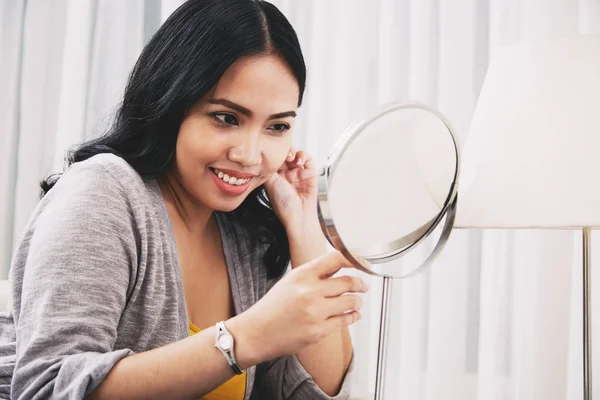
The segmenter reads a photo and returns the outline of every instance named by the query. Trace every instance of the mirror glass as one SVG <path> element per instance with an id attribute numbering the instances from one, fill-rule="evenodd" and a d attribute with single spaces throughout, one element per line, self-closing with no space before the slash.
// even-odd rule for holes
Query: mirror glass
<path id="1" fill-rule="evenodd" d="M 447 205 L 457 175 L 458 161 L 457 149 L 450 129 L 438 115 L 424 108 L 403 107 L 392 109 L 357 127 L 354 133 L 343 138 L 339 153 L 329 168 L 328 194 L 329 208 L 339 237 L 347 249 L 374 264 L 378 263 L 377 256 L 409 246 L 421 238 L 438 218 Z"/>

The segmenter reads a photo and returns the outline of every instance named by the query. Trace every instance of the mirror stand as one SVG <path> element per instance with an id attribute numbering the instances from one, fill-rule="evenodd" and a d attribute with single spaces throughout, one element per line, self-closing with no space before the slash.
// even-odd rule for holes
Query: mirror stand
<path id="1" fill-rule="evenodd" d="M 375 387 L 375 400 L 384 400 L 385 379 L 386 365 L 387 343 L 389 327 L 388 324 L 388 319 L 392 290 L 393 279 L 385 275 L 382 279 L 382 286 L 381 309 L 379 333 L 379 340 L 377 358 L 377 365 Z"/>

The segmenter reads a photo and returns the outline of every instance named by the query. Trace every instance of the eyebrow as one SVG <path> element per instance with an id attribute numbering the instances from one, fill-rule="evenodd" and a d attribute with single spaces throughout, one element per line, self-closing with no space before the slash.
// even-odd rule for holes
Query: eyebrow
<path id="1" fill-rule="evenodd" d="M 248 117 L 252 117 L 253 113 L 252 111 L 245 107 L 225 99 L 210 99 L 209 102 L 211 104 L 217 104 L 222 105 L 237 111 L 243 114 Z M 289 111 L 285 112 L 273 114 L 269 117 L 269 120 L 290 117 L 296 117 L 297 115 L 295 111 Z"/>

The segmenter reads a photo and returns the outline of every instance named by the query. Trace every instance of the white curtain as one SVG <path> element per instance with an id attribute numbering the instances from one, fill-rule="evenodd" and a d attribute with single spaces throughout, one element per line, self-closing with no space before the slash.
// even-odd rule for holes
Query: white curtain
<path id="1" fill-rule="evenodd" d="M 581 237 L 570 231 L 455 231 L 440 260 L 423 275 L 394 284 L 385 399 L 402 400 L 573 400 L 581 398 Z M 439 108 L 451 121 L 463 143 L 467 138 L 468 127 L 490 56 L 500 45 L 533 38 L 579 33 L 600 33 L 600 2 L 591 0 L 273 0 L 296 26 L 309 68 L 308 89 L 294 141 L 323 162 L 335 140 L 351 122 L 390 100 L 418 100 Z M 0 0 L 0 263 L 6 276 L 11 250 L 39 197 L 38 182 L 46 174 L 60 170 L 65 147 L 103 131 L 121 94 L 128 73 L 147 38 L 182 0 Z M 364 318 L 351 329 L 357 353 L 353 398 L 372 399 L 379 320 L 379 281 L 372 278 L 370 294 L 366 297 Z M 595 321 L 600 321 L 600 305 L 594 308 Z M 600 363 L 598 347 L 594 359 Z"/>
<path id="2" fill-rule="evenodd" d="M 161 0 L 0 0 L 0 143 L 0 269 L 2 278 L 7 275 L 11 251 L 39 198 L 39 181 L 48 174 L 61 171 L 66 148 L 104 130 L 116 105 L 120 99 L 128 73 L 147 39 L 161 23 Z"/>

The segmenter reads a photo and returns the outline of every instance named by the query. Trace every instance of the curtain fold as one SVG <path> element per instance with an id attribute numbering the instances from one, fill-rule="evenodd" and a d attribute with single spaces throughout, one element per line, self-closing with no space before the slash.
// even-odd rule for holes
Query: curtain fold
<path id="1" fill-rule="evenodd" d="M 12 232 L 15 216 L 15 191 L 17 172 L 17 152 L 19 145 L 19 127 L 22 57 L 22 47 L 24 31 L 25 0 L 11 2 L 5 1 L 0 3 L 0 77 L 2 84 L 2 90 L 0 90 L 0 161 L 0 204 L 0 278 L 6 278 L 12 252 L 13 237 Z"/>

